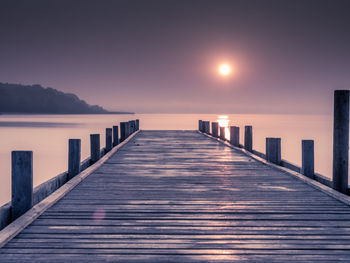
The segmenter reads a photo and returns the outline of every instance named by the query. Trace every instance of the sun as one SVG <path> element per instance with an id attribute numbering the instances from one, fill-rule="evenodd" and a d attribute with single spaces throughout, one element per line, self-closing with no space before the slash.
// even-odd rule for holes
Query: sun
<path id="1" fill-rule="evenodd" d="M 223 76 L 226 76 L 230 75 L 232 70 L 230 65 L 226 63 L 221 64 L 219 65 L 218 70 L 219 74 Z"/>

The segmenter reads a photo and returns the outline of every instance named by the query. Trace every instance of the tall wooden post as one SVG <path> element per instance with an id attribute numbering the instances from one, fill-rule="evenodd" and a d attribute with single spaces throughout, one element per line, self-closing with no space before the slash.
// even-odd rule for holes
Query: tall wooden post
<path id="1" fill-rule="evenodd" d="M 239 127 L 235 126 L 231 126 L 230 129 L 230 143 L 235 146 L 238 147 L 239 147 Z"/>
<path id="2" fill-rule="evenodd" d="M 279 138 L 266 138 L 266 160 L 272 163 L 279 165 L 281 162 L 281 139 Z"/>
<path id="3" fill-rule="evenodd" d="M 12 151 L 12 173 L 11 177 L 12 181 L 12 195 L 11 208 L 12 220 L 15 220 L 31 208 L 33 203 L 33 151 Z"/>
<path id="4" fill-rule="evenodd" d="M 210 134 L 210 122 L 208 121 L 203 121 L 202 123 L 203 131 L 204 133 L 209 134 Z"/>
<path id="5" fill-rule="evenodd" d="M 112 148 L 112 128 L 106 128 L 105 144 L 106 153 L 107 152 L 109 152 Z"/>
<path id="6" fill-rule="evenodd" d="M 219 127 L 218 122 L 212 122 L 212 136 L 217 137 L 219 136 L 219 130 L 218 132 Z"/>
<path id="7" fill-rule="evenodd" d="M 312 179 L 314 179 L 314 141 L 312 140 L 302 140 L 302 166 L 301 173 L 306 176 Z"/>
<path id="8" fill-rule="evenodd" d="M 136 118 L 136 131 L 140 130 L 139 129 L 139 123 L 140 123 L 138 118 L 137 120 Z"/>
<path id="9" fill-rule="evenodd" d="M 220 127 L 220 139 L 225 140 L 226 139 L 225 136 L 225 127 Z"/>
<path id="10" fill-rule="evenodd" d="M 200 120 L 198 122 L 198 130 L 202 132 L 202 128 L 203 122 L 204 121 Z"/>
<path id="11" fill-rule="evenodd" d="M 80 170 L 81 152 L 81 140 L 79 139 L 69 139 L 68 167 L 68 179 L 72 179 L 75 175 L 79 174 Z"/>
<path id="12" fill-rule="evenodd" d="M 348 184 L 348 175 L 349 133 L 349 90 L 336 90 L 334 93 L 334 119 L 333 142 L 333 188 L 338 191 L 345 194 L 347 192 Z"/>
<path id="13" fill-rule="evenodd" d="M 91 164 L 95 163 L 96 162 L 100 159 L 100 134 L 91 134 L 90 137 L 90 156 Z"/>
<path id="14" fill-rule="evenodd" d="M 113 126 L 113 147 L 119 144 L 119 127 L 117 126 Z"/>
<path id="15" fill-rule="evenodd" d="M 245 126 L 245 130 L 244 143 L 244 148 L 248 151 L 252 152 L 253 148 L 253 139 L 252 130 L 252 126 Z"/>
<path id="16" fill-rule="evenodd" d="M 127 123 L 125 122 L 120 122 L 120 134 L 121 132 L 120 138 L 120 142 L 123 142 L 127 137 Z"/>

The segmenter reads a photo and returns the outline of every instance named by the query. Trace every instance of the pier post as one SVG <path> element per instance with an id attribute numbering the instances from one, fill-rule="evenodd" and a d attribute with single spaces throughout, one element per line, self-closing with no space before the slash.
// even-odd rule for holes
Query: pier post
<path id="1" fill-rule="evenodd" d="M 105 145 L 106 152 L 109 152 L 112 148 L 112 128 L 106 128 Z"/>
<path id="2" fill-rule="evenodd" d="M 220 127 L 220 139 L 225 140 L 225 127 Z"/>
<path id="3" fill-rule="evenodd" d="M 202 128 L 203 122 L 202 120 L 199 120 L 198 125 L 198 130 L 202 132 Z"/>
<path id="4" fill-rule="evenodd" d="M 218 122 L 212 122 L 212 136 L 217 137 L 219 136 L 219 130 L 218 132 L 219 127 Z"/>
<path id="5" fill-rule="evenodd" d="M 301 173 L 306 176 L 312 179 L 314 179 L 314 141 L 312 140 L 302 140 L 302 166 Z"/>
<path id="6" fill-rule="evenodd" d="M 119 144 L 119 127 L 117 126 L 113 126 L 113 147 Z"/>
<path id="7" fill-rule="evenodd" d="M 134 131 L 134 124 L 132 120 L 128 122 L 129 124 L 129 131 L 128 136 L 132 134 Z"/>
<path id="8" fill-rule="evenodd" d="M 69 180 L 73 178 L 75 175 L 79 174 L 80 170 L 81 152 L 81 140 L 79 139 L 69 139 L 69 143 L 68 160 L 68 178 Z"/>
<path id="9" fill-rule="evenodd" d="M 99 160 L 100 158 L 100 134 L 91 134 L 90 137 L 90 156 L 91 164 L 93 164 Z"/>
<path id="10" fill-rule="evenodd" d="M 130 136 L 132 132 L 131 131 L 131 125 L 130 121 L 128 121 L 126 126 L 127 128 L 127 134 L 126 132 L 127 136 L 128 138 Z"/>
<path id="11" fill-rule="evenodd" d="M 342 193 L 346 194 L 348 186 L 348 171 L 349 137 L 349 90 L 335 90 L 334 95 L 334 119 L 333 142 L 333 188 L 338 191 Z"/>
<path id="12" fill-rule="evenodd" d="M 139 129 L 139 123 L 140 123 L 138 118 L 137 120 L 136 118 L 136 131 L 140 130 Z"/>
<path id="13" fill-rule="evenodd" d="M 281 162 L 281 138 L 266 138 L 266 160 L 272 163 L 279 165 Z"/>
<path id="14" fill-rule="evenodd" d="M 231 126 L 230 129 L 230 143 L 235 146 L 238 147 L 239 147 L 239 127 L 235 126 Z"/>
<path id="15" fill-rule="evenodd" d="M 12 151 L 12 173 L 11 177 L 12 183 L 12 193 L 11 210 L 12 220 L 15 220 L 31 208 L 33 203 L 33 151 Z"/>
<path id="16" fill-rule="evenodd" d="M 203 121 L 202 124 L 203 132 L 207 134 L 210 134 L 210 122 L 208 121 Z"/>
<path id="17" fill-rule="evenodd" d="M 253 148 L 253 139 L 252 130 L 252 126 L 245 126 L 245 130 L 244 143 L 244 148 L 248 151 L 252 152 Z"/>
<path id="18" fill-rule="evenodd" d="M 132 120 L 131 123 L 132 128 L 132 132 L 133 134 L 136 130 L 136 120 Z"/>
<path id="19" fill-rule="evenodd" d="M 120 142 L 122 142 L 126 139 L 127 135 L 127 131 L 126 129 L 127 123 L 125 122 L 120 122 Z"/>
<path id="20" fill-rule="evenodd" d="M 137 131 L 136 126 L 136 120 L 133 120 L 133 132 L 136 132 Z"/>

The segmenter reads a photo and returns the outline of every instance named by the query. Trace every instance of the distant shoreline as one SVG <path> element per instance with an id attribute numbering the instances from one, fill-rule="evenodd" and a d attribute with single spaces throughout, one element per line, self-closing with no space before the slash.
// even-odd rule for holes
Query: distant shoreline
<path id="1" fill-rule="evenodd" d="M 95 113 L 39 113 L 21 112 L 0 112 L 0 115 L 133 115 L 136 113 L 132 112 L 113 112 Z"/>

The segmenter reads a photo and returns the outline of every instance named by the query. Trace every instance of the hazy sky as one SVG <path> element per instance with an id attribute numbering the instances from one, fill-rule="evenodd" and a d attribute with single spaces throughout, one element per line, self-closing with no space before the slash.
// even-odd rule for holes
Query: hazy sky
<path id="1" fill-rule="evenodd" d="M 110 110 L 129 110 L 139 112 L 219 113 L 323 113 L 332 111 L 332 94 L 334 89 L 350 89 L 350 0 L 344 0 L 255 0 L 211 0 L 158 0 L 121 1 L 115 0 L 55 0 L 32 1 L 0 0 L 0 82 L 39 84 L 74 93 L 91 104 L 98 104 Z M 227 79 L 217 75 L 217 66 L 222 62 L 232 63 L 234 74 Z"/>

